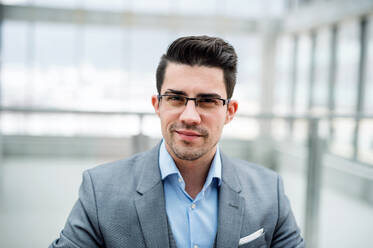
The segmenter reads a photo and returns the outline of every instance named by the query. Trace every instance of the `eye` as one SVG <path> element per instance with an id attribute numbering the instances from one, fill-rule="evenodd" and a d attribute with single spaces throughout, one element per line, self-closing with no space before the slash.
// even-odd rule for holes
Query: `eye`
<path id="1" fill-rule="evenodd" d="M 166 101 L 171 104 L 174 105 L 181 105 L 185 103 L 185 98 L 183 96 L 175 95 L 167 95 L 166 97 Z"/>
<path id="2" fill-rule="evenodd" d="M 213 107 L 219 105 L 219 100 L 215 98 L 201 98 L 196 101 L 198 101 L 198 105 L 202 107 Z"/>
<path id="3" fill-rule="evenodd" d="M 182 96 L 174 95 L 168 95 L 167 98 L 168 101 L 184 101 L 184 98 Z"/>

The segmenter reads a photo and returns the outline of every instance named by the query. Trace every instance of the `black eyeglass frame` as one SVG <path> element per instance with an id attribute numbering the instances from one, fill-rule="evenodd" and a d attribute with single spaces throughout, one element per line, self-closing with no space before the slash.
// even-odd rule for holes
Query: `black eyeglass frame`
<path id="1" fill-rule="evenodd" d="M 158 101 L 160 101 L 162 97 L 164 97 L 171 96 L 169 97 L 176 96 L 181 97 L 187 100 L 185 102 L 185 107 L 190 99 L 191 100 L 194 101 L 196 107 L 198 106 L 197 99 L 210 99 L 221 100 L 223 102 L 223 106 L 227 104 L 227 107 L 231 99 L 225 99 L 217 97 L 188 97 L 183 95 L 173 94 L 161 94 L 157 95 Z"/>

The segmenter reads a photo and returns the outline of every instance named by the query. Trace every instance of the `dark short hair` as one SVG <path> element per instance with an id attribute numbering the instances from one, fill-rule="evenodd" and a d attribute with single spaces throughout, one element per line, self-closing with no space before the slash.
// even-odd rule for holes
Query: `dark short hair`
<path id="1" fill-rule="evenodd" d="M 224 75 L 224 81 L 228 99 L 232 97 L 236 81 L 237 67 L 237 56 L 232 45 L 220 38 L 205 36 L 190 36 L 178 38 L 168 48 L 167 53 L 162 56 L 158 65 L 156 73 L 156 83 L 158 92 L 160 95 L 166 69 L 169 62 L 177 63 L 181 64 L 213 67 L 222 68 Z"/>

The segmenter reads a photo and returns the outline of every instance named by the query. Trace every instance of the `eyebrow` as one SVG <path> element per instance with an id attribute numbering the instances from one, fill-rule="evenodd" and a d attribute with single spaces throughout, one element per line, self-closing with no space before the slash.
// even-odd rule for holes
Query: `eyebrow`
<path id="1" fill-rule="evenodd" d="M 205 98 L 220 98 L 222 97 L 218 94 L 214 93 L 200 93 L 196 96 L 198 97 Z M 167 89 L 166 94 L 168 93 L 172 93 L 178 95 L 182 95 L 187 96 L 187 94 L 183 91 L 176 90 L 172 89 Z"/>
<path id="2" fill-rule="evenodd" d="M 198 94 L 197 97 L 206 98 L 220 98 L 222 97 L 218 94 L 214 93 L 200 93 L 202 94 Z"/>
<path id="3" fill-rule="evenodd" d="M 167 89 L 167 92 L 166 90 L 165 94 L 170 93 L 172 93 L 178 95 L 183 95 L 187 96 L 187 95 L 184 91 L 180 91 L 172 89 Z"/>

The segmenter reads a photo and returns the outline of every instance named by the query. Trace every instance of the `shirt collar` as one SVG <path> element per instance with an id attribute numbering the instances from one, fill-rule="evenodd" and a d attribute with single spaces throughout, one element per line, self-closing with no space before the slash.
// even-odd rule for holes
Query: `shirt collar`
<path id="1" fill-rule="evenodd" d="M 180 174 L 180 173 L 174 162 L 174 161 L 171 156 L 166 149 L 164 140 L 162 140 L 159 153 L 159 163 L 161 174 L 161 176 L 162 180 L 163 180 L 170 175 L 175 174 L 181 175 Z"/>
<path id="2" fill-rule="evenodd" d="M 159 153 L 159 163 L 161 175 L 162 180 L 164 180 L 169 176 L 173 174 L 178 174 L 181 178 L 181 175 L 173 159 L 169 153 L 168 152 L 166 148 L 164 140 L 162 140 Z M 212 162 L 210 168 L 204 187 L 209 185 L 212 181 L 215 177 L 216 178 L 219 186 L 221 185 L 221 163 L 220 150 L 218 145 L 217 149 Z"/>

